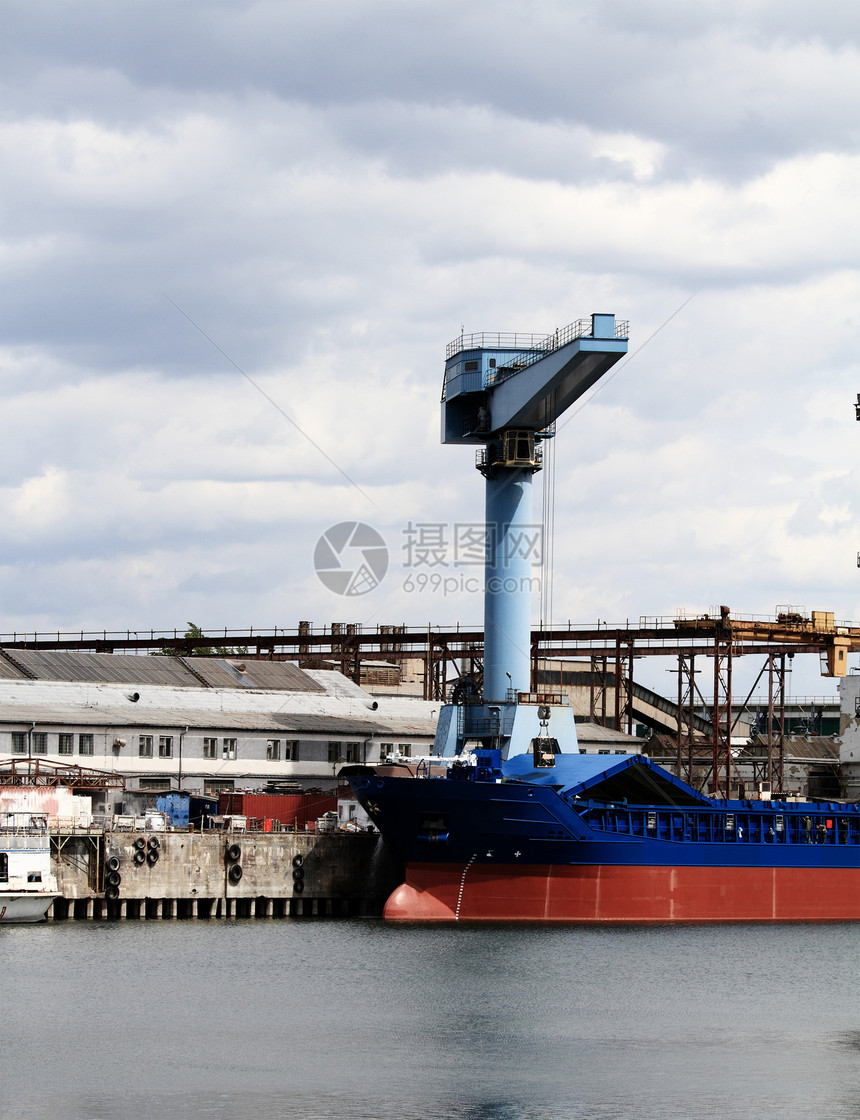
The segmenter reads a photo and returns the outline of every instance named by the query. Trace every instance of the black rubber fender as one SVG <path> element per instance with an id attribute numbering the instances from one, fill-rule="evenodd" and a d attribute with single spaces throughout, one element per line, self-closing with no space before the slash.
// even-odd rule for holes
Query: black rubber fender
<path id="1" fill-rule="evenodd" d="M 105 897 L 109 900 L 115 900 L 119 898 L 119 886 L 112 885 L 108 886 L 105 892 Z"/>
<path id="2" fill-rule="evenodd" d="M 157 837 L 153 836 L 148 839 L 147 844 L 148 850 L 157 850 L 159 847 L 159 842 Z"/>
<path id="3" fill-rule="evenodd" d="M 293 870 L 292 875 L 294 882 L 304 882 L 304 871 L 302 867 L 298 867 Z"/>
<path id="4" fill-rule="evenodd" d="M 134 864 L 138 866 L 146 862 L 146 853 L 139 849 L 134 852 L 133 860 Z"/>
<path id="5" fill-rule="evenodd" d="M 300 879 L 293 882 L 293 894 L 301 894 L 304 889 L 304 880 Z"/>
<path id="6" fill-rule="evenodd" d="M 115 870 L 111 870 L 107 876 L 107 881 L 110 886 L 118 887 L 121 883 L 122 880 L 119 872 Z"/>
<path id="7" fill-rule="evenodd" d="M 153 866 L 157 863 L 159 858 L 159 852 L 155 849 L 151 849 L 146 855 L 146 860 L 149 865 Z"/>
<path id="8" fill-rule="evenodd" d="M 231 863 L 235 863 L 239 861 L 241 857 L 241 848 L 239 844 L 233 843 L 228 846 L 225 853 L 227 860 Z"/>
<path id="9" fill-rule="evenodd" d="M 146 841 L 144 837 L 139 836 L 134 840 L 133 844 L 134 848 L 138 850 L 142 850 L 146 848 Z"/>
<path id="10" fill-rule="evenodd" d="M 228 880 L 233 883 L 238 883 L 241 879 L 243 875 L 243 870 L 240 864 L 235 863 L 230 866 L 228 873 Z"/>
<path id="11" fill-rule="evenodd" d="M 294 856 L 292 860 L 292 866 L 297 869 L 303 866 L 304 859 L 303 855 L 299 853 Z"/>
<path id="12" fill-rule="evenodd" d="M 120 859 L 115 855 L 108 858 L 106 865 L 109 871 L 115 872 L 119 870 L 120 866 Z"/>

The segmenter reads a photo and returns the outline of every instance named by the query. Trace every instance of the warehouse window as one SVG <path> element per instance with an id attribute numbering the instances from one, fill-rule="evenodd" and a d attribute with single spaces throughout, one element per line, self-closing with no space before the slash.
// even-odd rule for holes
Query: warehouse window
<path id="1" fill-rule="evenodd" d="M 12 751 L 16 754 L 27 754 L 27 736 L 26 732 L 12 732 Z"/>
<path id="2" fill-rule="evenodd" d="M 4 852 L 0 852 L 0 882 L 4 883 L 8 882 L 8 855 Z"/>
<path id="3" fill-rule="evenodd" d="M 158 754 L 159 758 L 172 758 L 172 750 L 173 736 L 159 736 Z"/>
<path id="4" fill-rule="evenodd" d="M 346 749 L 345 758 L 348 763 L 358 763 L 360 760 L 360 743 L 356 742 L 346 743 Z"/>
<path id="5" fill-rule="evenodd" d="M 32 732 L 32 749 L 34 754 L 47 754 L 47 733 L 43 732 Z"/>
<path id="6" fill-rule="evenodd" d="M 276 761 L 280 759 L 280 741 L 275 739 L 270 739 L 267 741 L 266 752 L 266 759 L 269 761 Z"/>
<path id="7" fill-rule="evenodd" d="M 394 753 L 394 743 L 386 743 L 384 742 L 380 744 L 380 758 L 383 759 Z"/>
<path id="8" fill-rule="evenodd" d="M 86 733 L 78 735 L 78 755 L 92 756 L 94 752 L 94 736 L 90 733 Z"/>
<path id="9" fill-rule="evenodd" d="M 237 752 L 237 740 L 234 738 L 224 738 L 222 741 L 222 758 L 226 760 L 232 760 L 236 758 Z"/>
<path id="10" fill-rule="evenodd" d="M 58 738 L 58 753 L 61 755 L 73 755 L 73 735 L 70 733 L 59 733 Z"/>
<path id="11" fill-rule="evenodd" d="M 204 781 L 204 794 L 216 797 L 222 793 L 232 792 L 234 789 L 234 782 L 231 780 L 213 780 Z"/>
<path id="12" fill-rule="evenodd" d="M 328 763 L 336 763 L 341 755 L 341 743 L 338 741 L 328 741 Z"/>
<path id="13" fill-rule="evenodd" d="M 284 760 L 289 761 L 298 761 L 299 757 L 299 741 L 294 740 L 290 741 L 286 741 L 284 745 Z"/>
<path id="14" fill-rule="evenodd" d="M 203 757 L 209 759 L 215 759 L 217 756 L 217 738 L 204 737 L 203 742 Z"/>
<path id="15" fill-rule="evenodd" d="M 144 758 L 153 758 L 153 736 L 149 735 L 139 735 L 139 757 Z"/>
<path id="16" fill-rule="evenodd" d="M 398 743 L 398 753 L 403 757 L 411 757 L 411 744 L 405 743 Z"/>

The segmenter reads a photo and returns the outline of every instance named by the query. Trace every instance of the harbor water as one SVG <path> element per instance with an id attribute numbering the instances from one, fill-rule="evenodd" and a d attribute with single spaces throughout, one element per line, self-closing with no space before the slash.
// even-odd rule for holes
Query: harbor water
<path id="1" fill-rule="evenodd" d="M 732 1120 L 856 1120 L 860 1106 L 860 929 L 857 925 L 606 928 L 388 926 L 376 919 L 62 923 L 0 929 L 3 988 L 1 1120 L 301 1119 L 306 1120 L 599 1120 L 685 1118 Z"/>

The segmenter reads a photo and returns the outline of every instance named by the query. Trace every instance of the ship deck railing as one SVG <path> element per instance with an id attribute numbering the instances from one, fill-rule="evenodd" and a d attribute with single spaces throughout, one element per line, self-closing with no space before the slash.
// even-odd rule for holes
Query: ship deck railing
<path id="1" fill-rule="evenodd" d="M 636 809 L 574 802 L 573 806 L 591 830 L 639 838 L 699 844 L 724 843 L 794 845 L 832 845 L 860 847 L 860 813 L 853 805 L 851 812 L 832 810 L 811 812 L 802 810 L 724 810 Z"/>

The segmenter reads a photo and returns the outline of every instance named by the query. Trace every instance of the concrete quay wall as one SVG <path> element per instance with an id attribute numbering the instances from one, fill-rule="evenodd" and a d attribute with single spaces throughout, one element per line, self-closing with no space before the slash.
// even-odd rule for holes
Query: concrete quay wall
<path id="1" fill-rule="evenodd" d="M 54 868 L 62 897 L 54 902 L 50 916 L 54 919 L 343 915 L 380 913 L 386 898 L 402 879 L 402 871 L 377 833 L 255 833 L 177 832 L 152 833 L 104 832 L 102 843 L 93 843 L 93 836 L 57 838 L 54 845 Z"/>

